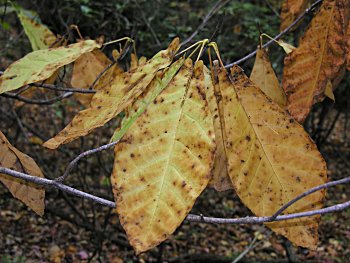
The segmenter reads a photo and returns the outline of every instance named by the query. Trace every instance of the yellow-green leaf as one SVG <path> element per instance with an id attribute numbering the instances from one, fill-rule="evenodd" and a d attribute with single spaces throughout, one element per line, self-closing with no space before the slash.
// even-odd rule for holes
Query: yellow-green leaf
<path id="1" fill-rule="evenodd" d="M 250 79 L 270 98 L 275 102 L 282 108 L 285 108 L 286 104 L 286 97 L 284 92 L 282 88 L 280 87 L 279 82 L 272 67 L 267 53 L 264 49 L 258 48 L 256 55 L 255 63 L 251 74 Z"/>
<path id="2" fill-rule="evenodd" d="M 191 209 L 196 199 L 208 183 L 215 148 L 212 118 L 206 102 L 204 86 L 203 65 L 202 61 L 196 63 L 193 78 L 191 78 L 193 70 L 192 63 L 189 58 L 168 86 L 136 121 L 127 132 L 120 143 L 115 147 L 115 159 L 113 172 L 111 180 L 121 223 L 127 233 L 129 241 L 138 253 L 148 250 L 168 238 L 182 222 Z"/>
<path id="3" fill-rule="evenodd" d="M 30 42 L 33 50 L 47 49 L 48 48 L 56 41 L 56 36 L 44 25 L 36 21 L 25 14 L 22 9 L 17 10 L 17 15 Z"/>
<path id="4" fill-rule="evenodd" d="M 57 69 L 72 62 L 85 53 L 100 47 L 100 44 L 93 40 L 87 40 L 81 42 L 69 45 L 70 46 L 46 49 L 34 51 L 26 55 L 26 56 L 15 62 L 8 67 L 0 78 L 0 94 L 9 91 L 17 89 L 27 84 L 29 84 L 47 79 L 54 74 Z"/>
<path id="5" fill-rule="evenodd" d="M 5 174 L 0 174 L 0 180 L 9 190 L 13 196 L 21 201 L 29 207 L 40 216 L 44 215 L 45 202 L 44 204 L 45 194 L 45 189 L 41 186 L 18 179 Z M 13 147 L 0 130 L 0 166 L 43 178 L 44 177 L 40 169 L 32 158 Z"/>
<path id="6" fill-rule="evenodd" d="M 228 171 L 237 193 L 245 205 L 257 216 L 271 216 L 282 206 L 310 188 L 323 184 L 327 181 L 326 164 L 314 143 L 300 124 L 290 117 L 288 113 L 273 102 L 248 79 L 239 67 L 233 66 L 231 81 L 223 68 L 219 73 L 219 82 L 222 98 L 222 105 L 224 121 L 224 136 L 226 152 L 228 160 Z M 267 224 L 273 231 L 286 237 L 297 245 L 313 249 L 317 247 L 318 235 L 318 216 L 309 217 L 271 223 Z M 284 213 L 292 213 L 306 211 L 321 208 L 323 203 L 324 192 L 319 191 L 290 206 Z"/>
<path id="7" fill-rule="evenodd" d="M 292 116 L 299 122 L 303 122 L 309 113 L 312 105 L 324 99 L 325 95 L 325 89 L 329 80 L 334 89 L 342 77 L 345 70 L 346 50 L 346 28 L 345 9 L 348 4 L 348 0 L 325 0 L 321 6 L 319 11 L 312 20 L 310 25 L 302 39 L 298 48 L 285 57 L 283 79 L 283 89 L 285 90 L 287 98 L 287 107 Z"/>
<path id="8" fill-rule="evenodd" d="M 53 150 L 63 143 L 67 143 L 81 136 L 87 135 L 89 133 L 94 129 L 102 126 L 122 111 L 129 105 L 145 90 L 156 74 L 158 70 L 163 69 L 170 65 L 175 54 L 179 48 L 179 40 L 177 37 L 166 50 L 163 50 L 156 54 L 153 58 L 146 62 L 143 66 L 131 71 L 120 74 L 116 74 L 111 76 L 108 74 L 104 77 L 102 88 L 96 92 L 92 99 L 90 107 L 78 113 L 70 123 L 56 136 L 45 143 L 44 146 Z"/>

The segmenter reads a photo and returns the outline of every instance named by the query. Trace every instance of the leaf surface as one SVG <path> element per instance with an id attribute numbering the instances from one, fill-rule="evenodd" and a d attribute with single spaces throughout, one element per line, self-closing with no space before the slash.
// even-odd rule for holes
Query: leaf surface
<path id="1" fill-rule="evenodd" d="M 286 97 L 284 91 L 280 86 L 278 80 L 272 67 L 267 53 L 264 49 L 258 48 L 254 65 L 250 78 L 265 94 L 275 102 L 282 108 L 285 108 L 286 104 Z"/>
<path id="2" fill-rule="evenodd" d="M 43 187 L 25 181 L 20 179 L 15 178 L 5 174 L 0 174 L 0 180 L 9 190 L 13 196 L 21 201 L 29 207 L 36 213 L 41 216 L 44 214 L 45 203 L 44 202 L 45 195 L 45 191 Z M 0 166 L 43 178 L 44 177 L 40 169 L 32 158 L 13 147 L 0 130 Z"/>
<path id="3" fill-rule="evenodd" d="M 224 133 L 225 147 L 228 160 L 228 171 L 237 193 L 245 205 L 257 216 L 271 216 L 282 206 L 297 196 L 309 189 L 327 182 L 326 164 L 314 143 L 301 126 L 276 104 L 272 101 L 246 77 L 239 67 L 235 66 L 232 69 L 232 79 L 230 80 L 225 70 L 221 70 L 218 75 L 222 101 L 221 99 L 224 121 Z M 286 237 L 298 246 L 314 249 L 317 245 L 318 235 L 318 216 L 295 219 L 267 224 L 272 230 Z M 290 206 L 284 213 L 301 212 L 321 208 L 325 192 L 319 191 Z"/>
<path id="4" fill-rule="evenodd" d="M 101 50 L 97 49 L 90 52 L 86 53 L 80 56 L 74 63 L 72 77 L 71 81 L 71 85 L 76 88 L 80 88 L 85 89 L 89 88 L 98 76 L 111 62 L 105 54 Z M 93 94 L 80 94 L 78 93 L 74 95 L 80 103 L 86 107 L 88 107 L 93 96 Z M 93 89 L 97 90 L 104 87 L 100 85 L 96 85 Z M 118 67 L 116 67 L 115 70 L 119 70 L 121 74 L 122 70 Z"/>
<path id="5" fill-rule="evenodd" d="M 330 81 L 334 89 L 342 77 L 345 67 L 346 48 L 345 39 L 345 20 L 344 16 L 346 0 L 341 0 L 337 1 L 333 0 L 325 0 L 321 6 L 319 11 L 313 19 L 303 38 L 301 38 L 299 47 L 292 52 L 285 58 L 285 62 L 283 78 L 283 87 L 287 96 L 287 107 L 292 116 L 299 122 L 303 122 L 307 116 L 313 104 L 323 100 L 325 96 L 325 90 L 328 82 Z"/>
<path id="6" fill-rule="evenodd" d="M 70 142 L 77 138 L 88 134 L 94 129 L 102 126 L 116 116 L 129 105 L 145 90 L 156 74 L 158 70 L 163 69 L 170 65 L 175 54 L 179 47 L 179 40 L 177 37 L 166 50 L 161 51 L 148 61 L 142 67 L 138 67 L 135 71 L 125 72 L 121 74 L 105 74 L 99 81 L 104 88 L 99 89 L 92 99 L 90 107 L 78 113 L 68 125 L 58 134 L 46 142 L 44 146 L 51 149 L 55 149 L 61 144 Z"/>
<path id="7" fill-rule="evenodd" d="M 57 69 L 76 60 L 80 56 L 85 53 L 100 47 L 100 44 L 93 40 L 86 40 L 81 42 L 69 45 L 69 46 L 46 49 L 33 51 L 17 61 L 11 64 L 0 78 L 0 94 L 9 91 L 17 89 L 27 84 L 29 84 L 47 79 L 54 74 Z"/>
<path id="8" fill-rule="evenodd" d="M 203 65 L 202 61 L 195 63 L 194 76 L 191 80 L 193 70 L 192 61 L 186 60 L 184 65 L 168 86 L 137 120 L 131 127 L 115 149 L 115 159 L 113 172 L 111 180 L 121 223 L 127 233 L 129 241 L 138 253 L 145 251 L 157 245 L 171 235 L 181 223 L 189 212 L 198 196 L 208 184 L 215 146 L 212 118 L 206 102 L 204 86 Z"/>
<path id="9" fill-rule="evenodd" d="M 296 20 L 305 10 L 309 4 L 311 0 L 284 0 L 284 1 L 281 8 L 281 22 L 280 31 L 282 31 L 292 24 L 292 22 Z"/>

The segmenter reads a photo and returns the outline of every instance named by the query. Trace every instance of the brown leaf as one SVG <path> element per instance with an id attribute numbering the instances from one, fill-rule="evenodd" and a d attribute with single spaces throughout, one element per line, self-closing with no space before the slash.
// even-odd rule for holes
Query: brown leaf
<path id="1" fill-rule="evenodd" d="M 325 89 L 329 81 L 334 89 L 341 79 L 345 68 L 346 47 L 345 40 L 346 19 L 344 17 L 346 3 L 348 4 L 347 0 L 325 0 L 310 25 L 304 36 L 300 41 L 299 47 L 292 52 L 285 58 L 285 62 L 283 80 L 283 87 L 287 96 L 287 107 L 292 116 L 299 122 L 303 122 L 307 116 L 313 104 L 323 100 L 325 96 Z"/>
<path id="2" fill-rule="evenodd" d="M 204 80 L 206 87 L 206 96 L 208 103 L 209 108 L 213 117 L 213 122 L 215 137 L 216 149 L 215 153 L 214 164 L 211 172 L 212 176 L 209 185 L 218 191 L 225 191 L 233 188 L 233 185 L 229 176 L 227 172 L 227 161 L 222 134 L 221 119 L 218 107 L 218 102 L 221 98 L 219 88 L 217 81 L 213 81 L 211 77 L 210 72 L 205 66 L 204 69 Z"/>
<path id="3" fill-rule="evenodd" d="M 293 120 L 288 113 L 273 102 L 258 88 L 248 79 L 239 67 L 233 66 L 231 81 L 223 68 L 219 73 L 219 82 L 222 98 L 223 119 L 225 147 L 228 160 L 228 171 L 237 193 L 245 205 L 257 216 L 271 216 L 282 206 L 297 196 L 309 189 L 327 182 L 326 164 L 314 143 L 300 124 Z M 267 224 L 272 230 L 286 237 L 297 245 L 314 249 L 317 245 L 318 235 L 317 231 L 318 225 L 318 216 L 295 219 Z M 325 192 L 320 191 L 309 196 L 289 207 L 284 213 L 301 212 L 321 208 Z"/>
<path id="4" fill-rule="evenodd" d="M 265 94 L 275 102 L 282 108 L 285 108 L 286 104 L 286 99 L 284 91 L 280 86 L 278 80 L 272 67 L 267 53 L 264 49 L 258 48 L 255 62 L 250 78 Z"/>
<path id="5" fill-rule="evenodd" d="M 294 21 L 305 11 L 310 2 L 310 0 L 284 0 L 281 10 L 281 22 L 280 31 L 282 31 L 288 27 Z"/>
<path id="6" fill-rule="evenodd" d="M 40 216 L 44 215 L 44 210 L 45 206 L 44 201 L 45 195 L 45 191 L 43 187 L 25 181 L 20 179 L 15 178 L 5 174 L 0 174 L 0 180 L 9 190 L 14 197 L 18 199 L 24 203 Z M 43 178 L 44 177 L 40 169 L 32 158 L 13 147 L 6 138 L 4 134 L 0 130 L 0 166 Z"/>

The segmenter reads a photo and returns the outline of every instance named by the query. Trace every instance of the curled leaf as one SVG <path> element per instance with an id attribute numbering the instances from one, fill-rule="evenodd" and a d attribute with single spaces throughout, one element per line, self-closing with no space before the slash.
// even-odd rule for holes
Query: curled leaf
<path id="1" fill-rule="evenodd" d="M 29 207 L 36 213 L 41 216 L 44 214 L 45 202 L 44 204 L 45 192 L 44 188 L 33 183 L 30 183 L 20 179 L 15 178 L 5 174 L 0 174 L 0 180 L 9 190 L 13 196 L 21 201 Z M 44 177 L 40 169 L 32 158 L 13 147 L 0 130 L 0 166 L 43 178 Z"/>
<path id="2" fill-rule="evenodd" d="M 273 102 L 248 79 L 239 67 L 233 66 L 231 80 L 225 70 L 221 69 L 218 75 L 222 99 L 223 119 L 225 147 L 228 160 L 228 171 L 233 184 L 238 195 L 245 205 L 257 216 L 271 216 L 282 206 L 310 188 L 323 184 L 327 181 L 326 164 L 314 143 L 310 138 L 301 125 L 292 119 L 286 112 Z M 286 237 L 297 245 L 313 249 L 317 246 L 318 236 L 318 216 L 295 219 L 267 224 L 273 231 Z M 324 191 L 319 191 L 290 206 L 285 212 L 285 214 L 312 210 L 321 208 L 324 196 Z"/>
<path id="3" fill-rule="evenodd" d="M 194 71 L 194 77 L 192 78 L 193 67 L 191 60 L 186 60 L 184 65 L 168 86 L 147 108 L 131 127 L 115 149 L 115 159 L 112 180 L 113 191 L 118 204 L 117 209 L 121 223 L 128 236 L 128 240 L 138 253 L 145 251 L 157 245 L 171 235 L 182 222 L 191 209 L 197 197 L 204 189 L 208 183 L 215 148 L 214 139 L 213 122 L 206 102 L 204 86 L 203 62 L 197 62 Z"/>

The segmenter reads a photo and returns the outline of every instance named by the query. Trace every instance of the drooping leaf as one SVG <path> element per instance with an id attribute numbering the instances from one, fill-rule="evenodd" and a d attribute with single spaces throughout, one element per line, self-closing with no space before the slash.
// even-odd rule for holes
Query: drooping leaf
<path id="1" fill-rule="evenodd" d="M 306 9 L 310 2 L 310 0 L 284 0 L 281 10 L 281 22 L 280 31 L 282 31 L 292 24 Z"/>
<path id="2" fill-rule="evenodd" d="M 307 116 L 313 104 L 323 100 L 325 95 L 325 91 L 328 81 L 330 81 L 334 89 L 342 77 L 345 67 L 346 48 L 345 39 L 345 20 L 344 16 L 346 1 L 342 0 L 337 1 L 333 0 L 325 0 L 316 16 L 312 19 L 311 23 L 304 36 L 300 41 L 299 47 L 292 52 L 285 58 L 285 62 L 283 78 L 283 87 L 287 96 L 287 107 L 292 116 L 299 122 L 303 122 Z"/>
<path id="3" fill-rule="evenodd" d="M 168 66 L 171 62 L 175 54 L 179 48 L 179 40 L 177 37 L 166 50 L 161 51 L 141 67 L 139 67 L 133 71 L 123 73 L 112 76 L 105 75 L 106 86 L 97 91 L 95 95 L 93 96 L 90 107 L 78 113 L 70 123 L 58 134 L 45 143 L 44 146 L 53 150 L 63 143 L 67 143 L 81 136 L 87 135 L 89 133 L 94 129 L 102 126 L 116 116 L 129 105 L 145 90 L 156 74 L 156 72 Z"/>
<path id="4" fill-rule="evenodd" d="M 250 79 L 270 98 L 275 102 L 282 108 L 285 108 L 286 104 L 286 98 L 285 94 L 283 90 L 280 86 L 277 78 L 271 64 L 267 53 L 264 49 L 258 48 L 256 55 L 255 63 L 251 74 Z"/>
<path id="5" fill-rule="evenodd" d="M 257 216 L 272 216 L 280 207 L 307 190 L 318 185 L 324 184 L 327 180 L 326 164 L 314 143 L 300 124 L 290 117 L 288 113 L 273 102 L 258 88 L 248 79 L 239 67 L 235 66 L 232 69 L 232 76 L 230 80 L 225 70 L 221 70 L 218 74 L 222 100 L 224 134 L 225 145 L 228 162 L 228 171 L 237 193 L 245 205 Z M 314 249 L 317 245 L 318 235 L 318 216 L 309 217 L 271 223 L 267 224 L 272 230 L 286 237 L 298 246 Z M 301 212 L 321 208 L 325 192 L 319 191 L 290 206 L 284 213 Z"/>
<path id="6" fill-rule="evenodd" d="M 72 77 L 71 81 L 71 85 L 76 88 L 80 88 L 85 89 L 89 88 L 98 76 L 111 62 L 105 54 L 101 50 L 97 49 L 91 52 L 81 55 L 74 63 Z M 92 94 L 78 94 L 78 93 L 74 95 L 80 103 L 86 107 L 88 107 L 93 96 Z M 100 84 L 93 87 L 96 90 L 103 88 Z M 118 67 L 115 68 L 121 73 L 123 71 Z"/>
<path id="7" fill-rule="evenodd" d="M 278 45 L 281 47 L 282 47 L 286 54 L 288 54 L 292 52 L 292 51 L 296 49 L 297 48 L 292 45 L 288 43 L 283 41 L 284 40 L 277 40 Z"/>
<path id="8" fill-rule="evenodd" d="M 32 48 L 33 51 L 37 50 L 46 49 L 50 47 L 56 40 L 56 36 L 44 25 L 42 24 L 30 17 L 25 14 L 24 10 L 20 9 L 17 10 L 17 15 L 29 40 L 31 44 Z"/>
<path id="9" fill-rule="evenodd" d="M 29 207 L 36 213 L 41 216 L 44 214 L 45 203 L 44 202 L 45 196 L 45 192 L 44 188 L 35 184 L 27 182 L 23 180 L 15 178 L 5 174 L 0 174 L 0 180 L 9 190 L 13 196 L 21 201 Z M 40 169 L 32 158 L 13 147 L 0 130 L 0 166 L 43 178 L 44 177 Z"/>
<path id="10" fill-rule="evenodd" d="M 127 132 L 122 141 L 115 147 L 115 159 L 112 180 L 113 191 L 118 205 L 117 210 L 122 225 L 127 233 L 129 241 L 138 253 L 145 251 L 157 245 L 171 235 L 181 223 L 191 209 L 197 197 L 204 189 L 208 182 L 215 148 L 212 118 L 206 102 L 204 86 L 203 65 L 202 61 L 196 63 L 193 78 L 191 78 L 193 70 L 192 62 L 188 59 L 169 85 L 136 121 Z"/>
<path id="11" fill-rule="evenodd" d="M 17 89 L 25 85 L 44 80 L 53 75 L 57 69 L 76 60 L 80 56 L 85 53 L 100 47 L 100 44 L 93 40 L 87 40 L 81 42 L 69 45 L 70 46 L 46 49 L 34 51 L 26 55 L 26 56 L 15 62 L 8 67 L 0 78 L 0 94 L 9 91 Z"/>
<path id="12" fill-rule="evenodd" d="M 166 88 L 169 83 L 173 78 L 185 61 L 183 57 L 181 59 L 172 64 L 170 67 L 164 70 L 166 72 L 158 72 L 156 76 L 144 92 L 140 96 L 137 101 L 132 104 L 127 117 L 123 121 L 120 129 L 116 130 L 114 134 L 111 139 L 111 142 L 115 141 L 120 140 L 131 126 L 136 120 L 156 98 L 163 89 Z"/>
<path id="13" fill-rule="evenodd" d="M 218 101 L 221 100 L 219 88 L 217 81 L 214 84 L 210 72 L 204 65 L 204 79 L 206 91 L 206 96 L 208 104 L 211 114 L 213 117 L 213 123 L 215 138 L 216 148 L 214 162 L 212 170 L 212 175 L 210 180 L 209 185 L 218 191 L 225 191 L 233 188 L 231 180 L 227 172 L 227 161 L 222 133 L 221 120 L 219 111 L 218 106 Z"/>

